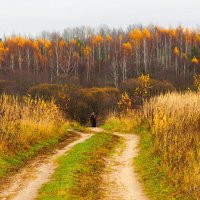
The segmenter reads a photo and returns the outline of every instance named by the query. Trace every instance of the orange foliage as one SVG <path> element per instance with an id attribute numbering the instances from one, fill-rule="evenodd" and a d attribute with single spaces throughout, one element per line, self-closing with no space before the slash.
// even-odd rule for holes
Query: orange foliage
<path id="1" fill-rule="evenodd" d="M 142 35 L 141 31 L 137 28 L 135 28 L 134 31 L 134 39 L 139 41 L 140 40 L 142 39 Z"/>
<path id="2" fill-rule="evenodd" d="M 38 42 L 37 40 L 33 42 L 33 46 L 36 51 L 39 51 L 39 40 Z"/>
<path id="3" fill-rule="evenodd" d="M 151 37 L 151 34 L 149 30 L 147 29 L 143 29 L 143 31 L 142 32 L 144 37 L 148 39 Z"/>
<path id="4" fill-rule="evenodd" d="M 45 49 L 49 49 L 51 46 L 51 42 L 49 40 L 45 39 L 44 41 L 44 45 Z"/>
<path id="5" fill-rule="evenodd" d="M 30 39 L 26 38 L 25 40 L 24 38 L 24 45 L 26 46 L 30 46 L 28 47 L 32 46 L 32 41 Z"/>
<path id="6" fill-rule="evenodd" d="M 191 61 L 192 63 L 197 65 L 199 62 L 199 60 L 194 56 Z"/>
<path id="7" fill-rule="evenodd" d="M 101 35 L 97 35 L 95 39 L 95 41 L 98 45 L 99 44 L 103 43 L 103 39 Z"/>
<path id="8" fill-rule="evenodd" d="M 73 39 L 69 42 L 73 45 L 76 45 L 77 43 L 78 42 L 74 39 Z"/>
<path id="9" fill-rule="evenodd" d="M 130 53 L 132 50 L 132 46 L 131 46 L 130 42 L 126 42 L 128 43 L 123 43 L 123 49 L 125 53 L 126 54 Z"/>
<path id="10" fill-rule="evenodd" d="M 64 47 L 66 44 L 67 43 L 63 40 L 60 40 L 59 43 L 59 47 Z"/>
<path id="11" fill-rule="evenodd" d="M 169 29 L 169 31 L 168 31 L 170 36 L 175 38 L 176 36 L 176 31 L 173 29 Z"/>
<path id="12" fill-rule="evenodd" d="M 106 41 L 108 42 L 112 41 L 112 37 L 109 35 L 106 36 Z"/>
<path id="13" fill-rule="evenodd" d="M 174 50 L 174 55 L 177 56 L 179 55 L 179 51 L 178 47 L 175 47 Z"/>
<path id="14" fill-rule="evenodd" d="M 18 46 L 19 47 L 23 47 L 25 43 L 24 39 L 20 36 L 19 35 L 16 39 Z"/>
<path id="15" fill-rule="evenodd" d="M 185 61 L 187 59 L 187 55 L 188 54 L 184 53 L 183 52 L 182 57 Z"/>
<path id="16" fill-rule="evenodd" d="M 186 41 L 190 41 L 191 39 L 191 34 L 189 28 L 186 28 L 185 33 Z"/>

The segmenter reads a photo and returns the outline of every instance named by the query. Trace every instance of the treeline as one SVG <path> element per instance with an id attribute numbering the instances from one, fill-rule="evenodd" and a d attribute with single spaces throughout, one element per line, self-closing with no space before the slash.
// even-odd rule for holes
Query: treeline
<path id="1" fill-rule="evenodd" d="M 51 83 L 72 81 L 87 86 L 113 86 L 118 87 L 121 83 L 138 76 L 142 73 L 148 74 L 157 79 L 165 79 L 171 81 L 179 86 L 188 85 L 191 76 L 195 73 L 199 72 L 199 64 L 200 32 L 197 30 L 191 30 L 178 27 L 175 29 L 167 29 L 155 26 L 151 26 L 144 28 L 141 26 L 130 26 L 126 31 L 121 29 L 110 29 L 107 27 L 103 27 L 96 31 L 91 28 L 84 27 L 72 29 L 66 29 L 62 34 L 45 32 L 36 38 L 30 37 L 15 36 L 3 38 L 0 43 L 0 62 L 1 78 L 16 76 L 27 77 L 34 83 L 45 82 Z"/>

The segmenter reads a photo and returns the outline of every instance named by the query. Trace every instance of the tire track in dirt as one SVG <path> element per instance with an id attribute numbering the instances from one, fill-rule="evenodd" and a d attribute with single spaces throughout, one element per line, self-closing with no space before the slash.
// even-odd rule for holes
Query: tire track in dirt
<path id="1" fill-rule="evenodd" d="M 132 134 L 123 134 L 113 133 L 121 137 L 125 140 L 123 146 L 118 147 L 112 156 L 107 162 L 106 167 L 102 176 L 103 181 L 102 182 L 102 199 L 107 200 L 148 200 L 148 199 L 145 195 L 139 182 L 137 178 L 137 175 L 134 169 L 133 162 L 134 157 L 136 157 L 138 153 L 138 149 L 137 148 L 139 141 L 139 136 Z"/>
<path id="2" fill-rule="evenodd" d="M 37 195 L 38 191 L 42 186 L 44 184 L 49 181 L 52 175 L 55 171 L 57 166 L 56 162 L 57 158 L 65 154 L 73 147 L 77 144 L 83 142 L 88 139 L 93 135 L 91 134 L 85 134 L 79 133 L 81 137 L 81 138 L 67 145 L 63 148 L 57 150 L 53 153 L 51 155 L 39 156 L 31 162 L 26 166 L 21 169 L 17 174 L 9 178 L 8 179 L 5 184 L 3 190 L 0 190 L 0 199 L 3 200 L 33 200 Z"/>

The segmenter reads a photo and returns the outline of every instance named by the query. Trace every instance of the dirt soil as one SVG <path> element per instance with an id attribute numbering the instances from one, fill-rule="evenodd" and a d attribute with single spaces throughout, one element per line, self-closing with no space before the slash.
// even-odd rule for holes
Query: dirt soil
<path id="1" fill-rule="evenodd" d="M 103 174 L 102 175 L 102 184 L 101 188 L 102 192 L 102 200 L 146 200 L 148 199 L 145 195 L 139 182 L 137 178 L 137 175 L 134 169 L 134 162 L 133 164 L 134 157 L 136 157 L 138 153 L 139 136 L 131 134 L 125 134 L 113 133 L 123 138 L 124 142 L 123 145 L 119 145 L 119 146 L 109 159 L 106 160 L 106 166 Z M 48 155 L 41 155 L 34 159 L 27 165 L 20 170 L 17 174 L 8 178 L 1 187 L 0 192 L 0 200 L 32 200 L 36 198 L 39 190 L 42 186 L 44 184 L 49 181 L 52 175 L 55 171 L 57 166 L 57 158 L 65 154 L 74 146 L 79 143 L 83 142 L 92 136 L 89 134 L 85 134 L 79 133 L 81 137 L 77 140 L 70 143 Z M 92 132 L 97 132 L 97 134 L 103 130 L 100 128 L 90 128 L 89 130 Z"/>
<path id="2" fill-rule="evenodd" d="M 139 142 L 139 138 L 137 135 L 129 134 L 124 134 L 114 133 L 117 135 L 121 137 L 125 140 L 124 144 L 119 147 L 118 148 L 107 162 L 105 170 L 102 177 L 103 178 L 102 185 L 102 199 L 107 200 L 146 200 L 148 199 L 145 195 L 139 182 L 137 178 L 137 175 L 134 169 L 133 161 L 134 157 L 136 157 L 138 153 L 138 151 L 137 147 Z"/>
<path id="3" fill-rule="evenodd" d="M 77 144 L 83 142 L 92 136 L 90 135 L 92 134 L 85 134 L 79 133 L 81 137 L 77 140 L 71 143 L 60 149 L 56 150 L 52 154 L 48 155 L 41 155 L 34 159 L 27 165 L 20 170 L 17 174 L 13 176 L 8 178 L 4 183 L 5 184 L 1 184 L 0 195 L 0 199 L 3 200 L 32 200 L 36 197 L 39 190 L 42 186 L 44 184 L 49 181 L 57 166 L 56 159 L 66 153 L 73 147 Z"/>

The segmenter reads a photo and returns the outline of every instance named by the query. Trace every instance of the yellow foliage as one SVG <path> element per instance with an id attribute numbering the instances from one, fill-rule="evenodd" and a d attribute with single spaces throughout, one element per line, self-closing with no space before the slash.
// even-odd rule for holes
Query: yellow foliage
<path id="1" fill-rule="evenodd" d="M 196 42 L 200 42 L 200 35 L 197 33 L 196 32 L 194 38 Z"/>
<path id="2" fill-rule="evenodd" d="M 186 40 L 188 43 L 191 39 L 191 34 L 189 28 L 186 28 L 185 33 Z"/>
<path id="3" fill-rule="evenodd" d="M 91 47 L 87 46 L 86 46 L 83 51 L 84 55 L 84 57 L 89 58 L 91 54 L 92 51 Z"/>
<path id="4" fill-rule="evenodd" d="M 175 47 L 174 50 L 174 55 L 177 56 L 179 55 L 179 51 L 178 47 Z"/>
<path id="5" fill-rule="evenodd" d="M 192 63 L 197 65 L 199 62 L 199 60 L 194 56 L 191 61 Z"/>
<path id="6" fill-rule="evenodd" d="M 170 36 L 175 38 L 176 36 L 176 31 L 173 29 L 169 29 L 169 34 Z"/>
<path id="7" fill-rule="evenodd" d="M 20 36 L 19 36 L 16 38 L 17 42 L 17 43 L 19 47 L 23 47 L 25 42 L 24 43 L 24 39 Z"/>
<path id="8" fill-rule="evenodd" d="M 200 75 L 198 74 L 199 75 L 195 74 L 193 78 L 194 78 L 194 85 L 198 93 L 199 92 L 200 94 Z"/>
<path id="9" fill-rule="evenodd" d="M 95 39 L 95 41 L 98 45 L 99 44 L 103 43 L 103 39 L 101 35 L 97 35 Z"/>
<path id="10" fill-rule="evenodd" d="M 131 109 L 131 100 L 128 94 L 128 93 L 125 92 L 125 93 L 121 95 L 121 99 L 118 103 L 119 108 L 123 111 L 122 112 L 128 113 Z"/>
<path id="11" fill-rule="evenodd" d="M 39 42 L 37 40 L 33 42 L 33 46 L 35 50 L 39 50 Z"/>
<path id="12" fill-rule="evenodd" d="M 0 49 L 4 49 L 5 47 L 3 42 L 1 40 L 0 45 Z"/>
<path id="13" fill-rule="evenodd" d="M 143 29 L 143 31 L 142 32 L 144 37 L 148 39 L 151 37 L 151 34 L 149 30 L 147 29 Z"/>
<path id="14" fill-rule="evenodd" d="M 59 43 L 59 47 L 64 47 L 66 44 L 67 43 L 63 40 L 60 40 Z"/>
<path id="15" fill-rule="evenodd" d="M 109 35 L 106 36 L 106 41 L 108 42 L 112 41 L 112 37 Z"/>
<path id="16" fill-rule="evenodd" d="M 49 49 L 51 46 L 51 42 L 49 40 L 45 39 L 44 41 L 44 45 L 45 49 Z"/>
<path id="17" fill-rule="evenodd" d="M 137 28 L 135 28 L 133 32 L 134 34 L 134 39 L 139 41 L 140 40 L 142 39 L 142 35 L 141 31 Z"/>
<path id="18" fill-rule="evenodd" d="M 187 59 L 187 55 L 188 54 L 184 53 L 183 52 L 182 57 L 185 61 Z"/>
<path id="19" fill-rule="evenodd" d="M 129 54 L 132 50 L 132 46 L 131 46 L 130 42 L 126 42 L 128 43 L 123 43 L 122 47 L 123 45 L 123 49 L 125 53 L 125 54 Z"/>
<path id="20" fill-rule="evenodd" d="M 76 45 L 77 43 L 78 42 L 74 39 L 73 39 L 69 42 L 73 45 Z"/>
<path id="21" fill-rule="evenodd" d="M 4 61 L 4 58 L 5 54 L 9 52 L 9 48 L 7 46 L 6 48 L 3 42 L 0 42 L 0 61 Z"/>
<path id="22" fill-rule="evenodd" d="M 138 79 L 140 83 L 140 86 L 136 88 L 135 92 L 134 90 L 136 96 L 138 96 L 142 97 L 143 101 L 149 96 L 149 91 L 151 87 L 151 83 L 150 82 L 151 80 L 149 74 L 146 75 L 142 74 Z"/>
<path id="23" fill-rule="evenodd" d="M 32 41 L 31 40 L 26 38 L 24 41 L 24 44 L 27 46 L 31 47 L 32 45 Z"/>

